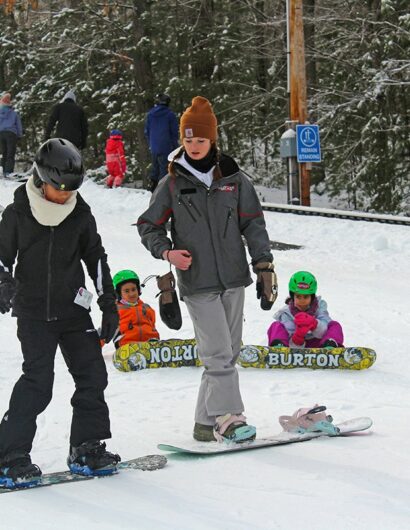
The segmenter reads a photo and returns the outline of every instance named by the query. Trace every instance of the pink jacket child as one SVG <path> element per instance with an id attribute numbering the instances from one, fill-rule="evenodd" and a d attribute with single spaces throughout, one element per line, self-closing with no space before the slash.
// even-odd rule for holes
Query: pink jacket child
<path id="1" fill-rule="evenodd" d="M 279 310 L 274 316 L 275 320 L 268 329 L 268 335 L 269 345 L 276 347 L 284 346 L 294 348 L 331 348 L 343 346 L 343 330 L 339 323 L 331 319 L 327 309 L 327 303 L 320 296 L 316 296 L 317 288 L 316 278 L 310 273 L 306 271 L 297 271 L 289 280 L 289 297 L 286 301 L 286 306 Z"/>
<path id="2" fill-rule="evenodd" d="M 126 170 L 127 168 L 124 150 L 123 137 L 122 131 L 115 129 L 111 131 L 109 139 L 107 139 L 105 152 L 106 154 L 106 165 L 109 175 L 106 180 L 106 184 L 109 188 L 121 186 L 124 179 Z"/>

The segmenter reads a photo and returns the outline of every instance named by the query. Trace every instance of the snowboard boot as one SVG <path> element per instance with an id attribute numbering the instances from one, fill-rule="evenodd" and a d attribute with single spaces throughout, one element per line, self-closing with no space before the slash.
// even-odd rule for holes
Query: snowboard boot
<path id="1" fill-rule="evenodd" d="M 339 428 L 334 425 L 332 416 L 325 414 L 326 406 L 320 406 L 316 404 L 313 408 L 303 408 L 299 409 L 291 416 L 280 416 L 279 421 L 284 430 L 288 432 L 301 434 L 315 432 L 323 432 L 327 434 L 334 435 L 340 433 Z"/>
<path id="2" fill-rule="evenodd" d="M 195 423 L 193 433 L 193 438 L 198 441 L 205 442 L 217 441 L 216 440 L 213 431 L 214 430 L 213 426 L 205 425 L 199 423 Z"/>
<path id="3" fill-rule="evenodd" d="M 75 474 L 79 474 L 89 476 L 97 476 L 113 474 L 117 471 L 117 463 L 121 461 L 120 455 L 111 453 L 106 450 L 106 444 L 97 440 L 90 440 L 76 447 L 70 447 L 70 452 L 67 461 L 68 466 L 71 472 Z"/>
<path id="4" fill-rule="evenodd" d="M 336 348 L 338 347 L 338 343 L 333 339 L 327 339 L 323 344 L 321 347 L 327 349 L 331 349 Z"/>
<path id="5" fill-rule="evenodd" d="M 0 468 L 0 486 L 11 489 L 18 488 L 28 488 L 37 485 L 41 480 L 42 473 L 39 467 L 31 462 L 31 459 L 29 454 L 25 452 L 13 452 L 8 455 L 1 461 Z"/>
<path id="6" fill-rule="evenodd" d="M 232 443 L 230 442 L 241 443 L 254 440 L 256 436 L 256 427 L 246 424 L 246 418 L 242 414 L 238 415 L 233 415 L 229 413 L 225 415 L 217 417 L 213 432 L 216 439 L 219 442 Z"/>

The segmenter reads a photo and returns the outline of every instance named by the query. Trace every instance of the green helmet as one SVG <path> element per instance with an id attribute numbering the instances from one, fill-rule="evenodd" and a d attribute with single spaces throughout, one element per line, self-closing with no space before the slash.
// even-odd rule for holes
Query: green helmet
<path id="1" fill-rule="evenodd" d="M 298 271 L 291 276 L 289 283 L 289 290 L 291 293 L 304 294 L 316 294 L 317 290 L 317 283 L 316 279 L 312 273 L 305 271 Z"/>
<path id="2" fill-rule="evenodd" d="M 128 281 L 132 281 L 137 283 L 137 284 L 139 288 L 140 283 L 138 275 L 133 271 L 131 270 L 121 270 L 114 275 L 113 280 L 113 284 L 116 291 L 118 287 L 123 283 Z"/>

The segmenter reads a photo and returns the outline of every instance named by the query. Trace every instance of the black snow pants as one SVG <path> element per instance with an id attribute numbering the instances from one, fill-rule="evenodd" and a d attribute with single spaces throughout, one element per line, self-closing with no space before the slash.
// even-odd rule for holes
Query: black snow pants
<path id="1" fill-rule="evenodd" d="M 79 319 L 75 319 L 47 322 L 18 318 L 18 337 L 20 341 L 24 360 L 22 368 L 23 374 L 15 385 L 10 400 L 9 407 L 0 424 L 0 460 L 13 452 L 25 452 L 30 453 L 37 426 L 36 419 L 39 414 L 44 411 L 51 400 L 54 377 L 54 362 L 57 346 L 60 346 L 66 365 L 75 382 L 75 391 L 71 400 L 73 411 L 70 440 L 71 446 L 77 446 L 86 441 L 111 438 L 108 408 L 104 398 L 104 390 L 107 385 L 107 373 L 101 350 L 98 334 L 94 327 L 89 314 Z"/>
<path id="2" fill-rule="evenodd" d="M 16 134 L 11 131 L 0 131 L 0 144 L 2 155 L 1 165 L 3 169 L 3 175 L 12 173 L 14 171 L 15 159 L 16 147 L 18 138 Z"/>

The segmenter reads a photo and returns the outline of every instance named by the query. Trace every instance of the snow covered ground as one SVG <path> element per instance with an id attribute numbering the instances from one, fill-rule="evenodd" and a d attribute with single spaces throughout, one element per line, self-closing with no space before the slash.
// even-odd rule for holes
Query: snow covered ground
<path id="1" fill-rule="evenodd" d="M 308 269 L 318 277 L 319 292 L 328 302 L 332 316 L 344 325 L 346 344 L 368 346 L 377 349 L 377 364 L 364 372 L 238 369 L 248 420 L 257 426 L 260 437 L 281 431 L 276 417 L 315 403 L 326 404 L 337 422 L 357 416 L 371 416 L 375 422 L 371 434 L 339 439 L 321 439 L 299 444 L 207 458 L 169 456 L 168 467 L 156 472 L 129 471 L 110 478 L 9 494 L 0 496 L 1 528 L 78 530 L 145 529 L 207 530 L 214 528 L 229 530 L 319 530 L 323 529 L 390 530 L 410 528 L 410 476 L 409 365 L 410 341 L 408 268 L 410 261 L 410 231 L 408 227 L 276 213 L 265 214 L 271 240 L 303 245 L 304 249 L 274 253 L 280 289 L 278 308 L 286 298 L 288 277 L 298 269 Z M 119 452 L 124 459 L 158 452 L 156 445 L 161 442 L 190 440 L 195 402 L 201 368 L 162 369 L 133 373 L 119 373 L 108 358 L 109 384 L 106 394 L 111 413 L 113 439 L 107 442 L 110 449 Z M 93 208 L 113 273 L 122 268 L 134 268 L 142 278 L 167 271 L 166 263 L 152 259 L 140 243 L 136 228 L 131 225 L 148 204 L 150 193 L 127 189 L 107 190 L 88 180 L 80 191 Z M 73 383 L 58 353 L 53 402 L 39 418 L 32 458 L 46 472 L 64 469 L 67 451 Z M 6 410 L 11 390 L 20 373 L 21 357 L 14 318 L 0 315 L 0 414 Z M 274 313 L 260 311 L 253 284 L 247 290 L 243 342 L 266 344 L 266 331 Z M 10 203 L 16 183 L 0 180 L 0 204 Z M 156 285 L 152 280 L 143 291 L 143 299 L 156 307 Z M 192 326 L 182 303 L 184 322 L 179 337 L 193 337 Z M 177 335 L 158 323 L 162 338 Z M 100 317 L 96 304 L 93 309 L 94 322 L 99 325 Z"/>

